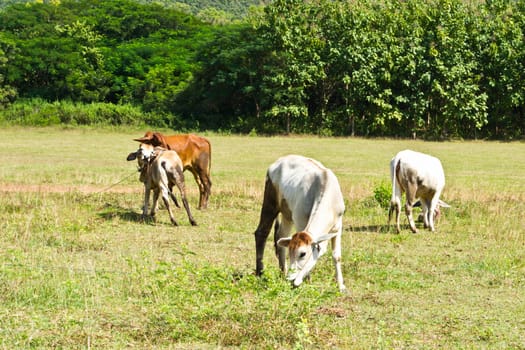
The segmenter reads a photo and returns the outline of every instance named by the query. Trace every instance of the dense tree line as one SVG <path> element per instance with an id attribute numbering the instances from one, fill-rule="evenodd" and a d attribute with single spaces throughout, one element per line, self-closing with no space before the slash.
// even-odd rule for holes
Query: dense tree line
<path id="1" fill-rule="evenodd" d="M 152 4 L 161 5 L 166 8 L 173 9 L 182 12 L 190 13 L 205 21 L 210 23 L 221 24 L 229 23 L 243 19 L 249 12 L 251 7 L 265 5 L 272 0 L 135 0 L 142 4 Z M 0 0 L 0 9 L 1 9 L 13 4 L 39 3 L 58 4 L 63 0 Z"/>
<path id="2" fill-rule="evenodd" d="M 265 5 L 271 2 L 271 0 L 175 0 L 140 0 L 143 2 L 161 3 L 164 7 L 182 10 L 186 12 L 189 12 L 206 21 L 222 24 L 242 19 L 249 13 L 251 7 Z"/>
<path id="3" fill-rule="evenodd" d="M 51 101 L 64 100 L 82 103 L 134 104 L 167 126 L 249 132 L 278 133 L 295 132 L 328 135 L 347 135 L 446 138 L 456 137 L 513 139 L 523 137 L 525 129 L 525 0 L 462 1 L 458 0 L 368 0 L 346 1 L 322 0 L 276 0 L 251 12 L 244 20 L 221 25 L 211 25 L 178 8 L 123 0 L 64 0 L 53 2 L 11 5 L 0 11 L 0 103 L 6 104 L 16 99 L 41 98 Z"/>

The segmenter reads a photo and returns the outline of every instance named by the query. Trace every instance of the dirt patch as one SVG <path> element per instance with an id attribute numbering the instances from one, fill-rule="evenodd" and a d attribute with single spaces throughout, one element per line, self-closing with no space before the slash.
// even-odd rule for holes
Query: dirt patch
<path id="1" fill-rule="evenodd" d="M 102 193 L 106 192 L 115 193 L 139 193 L 143 190 L 141 186 L 108 186 L 86 185 L 73 185 L 51 184 L 0 184 L 0 192 L 33 192 L 56 193 L 78 192 L 87 194 L 94 193 Z"/>

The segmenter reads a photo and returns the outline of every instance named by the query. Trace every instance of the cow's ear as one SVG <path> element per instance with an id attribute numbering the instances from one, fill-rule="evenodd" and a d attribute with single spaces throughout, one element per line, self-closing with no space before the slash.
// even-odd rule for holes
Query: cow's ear
<path id="1" fill-rule="evenodd" d="M 153 138 L 153 134 L 151 131 L 147 131 L 144 136 L 140 138 L 134 139 L 133 140 L 138 142 L 145 143 L 150 143 Z"/>
<path id="2" fill-rule="evenodd" d="M 162 146 L 164 147 L 163 137 L 161 133 L 157 132 L 155 132 L 151 135 L 153 136 L 149 139 L 151 140 L 153 145 L 158 146 Z"/>
<path id="3" fill-rule="evenodd" d="M 324 241 L 329 240 L 337 236 L 337 233 L 333 233 L 331 234 L 325 234 L 317 238 L 314 244 L 318 244 Z"/>
<path id="4" fill-rule="evenodd" d="M 288 247 L 291 240 L 291 237 L 286 237 L 288 238 L 282 238 L 277 241 L 277 244 L 278 246 L 287 248 Z"/>
<path id="5" fill-rule="evenodd" d="M 131 161 L 136 159 L 137 157 L 137 152 L 134 152 L 130 153 L 127 157 L 127 161 Z"/>
<path id="6" fill-rule="evenodd" d="M 439 206 L 445 208 L 450 208 L 451 206 L 445 202 L 441 200 L 439 200 L 438 203 Z"/>

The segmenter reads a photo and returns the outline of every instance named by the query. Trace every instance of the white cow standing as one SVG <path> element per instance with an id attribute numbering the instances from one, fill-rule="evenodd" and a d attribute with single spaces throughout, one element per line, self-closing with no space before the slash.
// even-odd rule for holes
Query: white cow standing
<path id="1" fill-rule="evenodd" d="M 403 192 L 406 192 L 406 199 L 405 210 L 412 232 L 417 232 L 412 214 L 412 209 L 418 198 L 420 199 L 423 212 L 423 220 L 425 228 L 429 228 L 431 231 L 435 231 L 434 222 L 434 216 L 439 213 L 439 206 L 446 207 L 450 206 L 439 199 L 445 185 L 445 177 L 442 165 L 438 158 L 422 153 L 409 150 L 405 150 L 398 153 L 390 162 L 390 168 L 392 184 L 392 194 L 389 212 L 389 223 L 394 209 L 396 212 L 396 224 L 397 232 L 400 233 L 400 222 L 401 200 Z"/>
<path id="2" fill-rule="evenodd" d="M 345 209 L 343 197 L 338 181 L 334 173 L 315 160 L 297 155 L 289 155 L 280 158 L 269 167 L 267 172 L 264 195 L 259 224 L 255 232 L 256 250 L 256 274 L 261 275 L 263 271 L 263 258 L 266 241 L 272 226 L 275 220 L 274 241 L 275 249 L 281 271 L 286 275 L 286 248 L 288 248 L 290 261 L 288 279 L 297 287 L 307 278 L 320 256 L 326 252 L 329 239 L 332 244 L 332 256 L 335 267 L 335 274 L 340 291 L 345 291 L 341 268 L 341 246 L 342 220 Z M 288 237 L 294 224 L 297 231 L 293 236 Z"/>

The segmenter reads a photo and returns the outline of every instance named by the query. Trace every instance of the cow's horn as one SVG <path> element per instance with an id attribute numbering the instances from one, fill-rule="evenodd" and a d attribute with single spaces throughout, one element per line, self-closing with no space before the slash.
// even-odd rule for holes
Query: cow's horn
<path id="1" fill-rule="evenodd" d="M 152 138 L 142 137 L 141 138 L 133 139 L 135 141 L 143 143 L 144 142 L 152 140 L 150 139 Z"/>

